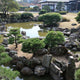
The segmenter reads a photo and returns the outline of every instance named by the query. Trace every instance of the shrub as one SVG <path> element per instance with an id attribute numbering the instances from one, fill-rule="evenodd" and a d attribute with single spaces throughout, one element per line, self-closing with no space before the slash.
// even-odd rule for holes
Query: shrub
<path id="1" fill-rule="evenodd" d="M 27 39 L 22 45 L 22 51 L 23 51 L 27 52 L 32 51 L 35 56 L 35 53 L 36 51 L 45 47 L 45 44 L 42 42 L 44 41 L 42 41 L 37 38 L 33 38 L 31 39 Z"/>
<path id="2" fill-rule="evenodd" d="M 70 20 L 65 17 L 63 17 L 62 20 L 62 22 L 69 22 Z"/>
<path id="3" fill-rule="evenodd" d="M 0 53 L 4 52 L 5 50 L 4 46 L 0 46 Z"/>
<path id="4" fill-rule="evenodd" d="M 40 10 L 39 15 L 47 13 L 46 12 L 46 10 Z"/>
<path id="5" fill-rule="evenodd" d="M 75 74 L 75 80 L 80 80 L 80 69 L 78 69 Z"/>
<path id="6" fill-rule="evenodd" d="M 28 21 L 32 20 L 33 16 L 33 14 L 31 13 L 22 13 L 21 15 L 21 19 L 24 21 Z"/>
<path id="7" fill-rule="evenodd" d="M 66 14 L 68 12 L 66 11 L 61 11 L 58 13 L 62 14 Z"/>
<path id="8" fill-rule="evenodd" d="M 57 22 L 61 21 L 61 15 L 58 13 L 47 13 L 45 14 L 44 14 L 40 16 L 39 17 L 39 21 L 43 21 L 45 25 L 50 26 L 54 26 L 52 25 L 59 23 Z"/>
<path id="9" fill-rule="evenodd" d="M 75 18 L 77 22 L 79 22 L 80 24 L 80 12 L 79 12 L 76 18 Z"/>
<path id="10" fill-rule="evenodd" d="M 7 53 L 4 52 L 0 54 L 0 65 L 4 65 L 9 63 L 12 59 Z"/>
<path id="11" fill-rule="evenodd" d="M 21 18 L 21 14 L 19 13 L 15 13 L 17 14 L 11 14 L 10 19 L 11 22 L 16 22 L 20 20 Z"/>
<path id="12" fill-rule="evenodd" d="M 0 79 L 2 76 L 2 80 L 15 80 L 16 77 L 20 75 L 21 74 L 17 71 L 12 71 L 12 70 L 5 67 L 0 67 Z"/>
<path id="13" fill-rule="evenodd" d="M 8 42 L 10 43 L 8 44 L 13 44 L 14 42 L 14 37 L 9 37 Z"/>
<path id="14" fill-rule="evenodd" d="M 45 39 L 44 40 L 45 44 L 48 45 L 49 49 L 50 48 L 58 46 L 58 44 L 62 44 L 64 41 L 64 37 L 63 33 L 62 33 L 58 31 L 50 31 L 47 35 Z"/>

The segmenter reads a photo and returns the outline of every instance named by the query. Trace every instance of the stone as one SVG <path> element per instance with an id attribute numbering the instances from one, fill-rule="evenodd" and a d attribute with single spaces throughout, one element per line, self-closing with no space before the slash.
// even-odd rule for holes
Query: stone
<path id="1" fill-rule="evenodd" d="M 5 51 L 8 52 L 10 52 L 10 49 L 7 47 L 5 47 Z"/>
<path id="2" fill-rule="evenodd" d="M 74 26 L 78 25 L 75 23 L 70 24 L 73 26 Z"/>
<path id="3" fill-rule="evenodd" d="M 16 53 L 17 55 L 17 51 L 13 50 L 12 49 L 9 53 L 9 57 L 10 55 L 11 57 L 15 55 Z"/>
<path id="4" fill-rule="evenodd" d="M 48 50 L 46 49 L 38 49 L 40 50 L 36 51 L 35 55 L 37 56 L 44 55 L 48 53 Z"/>
<path id="5" fill-rule="evenodd" d="M 51 49 L 50 50 L 50 54 L 58 56 L 62 56 L 67 54 L 68 53 L 68 49 L 66 47 L 60 46 L 62 47 L 58 46 L 60 47 L 55 47 Z"/>
<path id="6" fill-rule="evenodd" d="M 34 72 L 34 74 L 38 76 L 42 76 L 45 75 L 46 72 L 46 68 L 41 66 L 36 66 Z"/>
<path id="7" fill-rule="evenodd" d="M 47 68 L 49 68 L 51 63 L 52 55 L 51 54 L 47 54 L 43 56 L 42 65 Z"/>
<path id="8" fill-rule="evenodd" d="M 1 42 L 5 45 L 8 45 L 8 40 L 7 39 L 3 39 L 3 42 Z"/>
<path id="9" fill-rule="evenodd" d="M 26 32 L 24 31 L 21 32 L 22 35 L 26 35 Z"/>
<path id="10" fill-rule="evenodd" d="M 72 55 L 71 57 L 70 55 L 69 60 L 68 67 L 66 71 L 66 80 L 75 80 L 75 61 Z"/>
<path id="11" fill-rule="evenodd" d="M 25 75 L 32 75 L 33 73 L 33 71 L 28 67 L 24 67 L 21 71 L 22 74 Z"/>
<path id="12" fill-rule="evenodd" d="M 18 61 L 16 65 L 17 69 L 22 69 L 24 65 L 22 62 L 23 61 Z"/>

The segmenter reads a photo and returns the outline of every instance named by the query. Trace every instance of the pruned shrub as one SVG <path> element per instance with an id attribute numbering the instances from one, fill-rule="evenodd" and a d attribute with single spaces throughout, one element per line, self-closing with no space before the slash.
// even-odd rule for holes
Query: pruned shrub
<path id="1" fill-rule="evenodd" d="M 40 10 L 39 15 L 45 14 L 46 12 L 46 10 Z"/>
<path id="2" fill-rule="evenodd" d="M 21 20 L 26 21 L 31 21 L 33 17 L 33 14 L 31 13 L 22 13 L 21 16 Z"/>
<path id="3" fill-rule="evenodd" d="M 75 80 L 80 80 L 80 69 L 78 69 L 75 74 Z"/>
<path id="4" fill-rule="evenodd" d="M 80 24 L 80 11 L 77 15 L 77 17 L 75 18 L 77 22 L 79 22 Z"/>
<path id="5" fill-rule="evenodd" d="M 0 53 L 5 52 L 5 50 L 4 46 L 0 46 Z"/>
<path id="6" fill-rule="evenodd" d="M 17 14 L 11 14 L 10 17 L 10 22 L 18 22 L 21 18 L 21 14 L 19 13 L 15 13 Z"/>
<path id="7" fill-rule="evenodd" d="M 40 16 L 39 15 L 39 19 L 38 17 L 39 21 L 43 21 L 45 25 L 50 26 L 54 26 L 52 25 L 59 23 L 57 22 L 61 21 L 62 18 L 60 14 L 58 13 L 48 13 L 44 14 Z"/>
<path id="8" fill-rule="evenodd" d="M 6 52 L 4 52 L 0 54 L 0 65 L 4 65 L 9 63 L 12 59 Z"/>
<path id="9" fill-rule="evenodd" d="M 63 15 L 67 13 L 67 11 L 60 11 L 59 13 Z"/>
<path id="10" fill-rule="evenodd" d="M 12 71 L 12 70 L 5 67 L 1 67 L 0 65 L 0 79 L 2 80 L 15 80 L 16 77 L 20 75 L 21 74 L 17 71 Z M 1 78 L 2 78 L 3 79 L 1 79 Z"/>
<path id="11" fill-rule="evenodd" d="M 60 44 L 61 44 L 65 41 L 63 33 L 59 31 L 50 31 L 47 35 L 45 39 L 44 40 L 45 44 L 50 48 L 56 47 Z"/>
<path id="12" fill-rule="evenodd" d="M 45 46 L 44 42 L 40 40 L 37 38 L 31 38 L 33 39 L 29 39 L 25 40 L 23 44 L 22 45 L 22 51 L 27 52 L 33 52 L 34 56 L 35 54 L 35 52 L 40 49 L 44 48 Z"/>

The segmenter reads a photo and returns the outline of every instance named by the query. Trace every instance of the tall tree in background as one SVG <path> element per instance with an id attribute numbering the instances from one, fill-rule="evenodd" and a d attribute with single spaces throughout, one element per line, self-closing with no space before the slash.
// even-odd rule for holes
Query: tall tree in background
<path id="1" fill-rule="evenodd" d="M 65 6 L 63 2 L 59 2 L 57 5 L 56 9 L 59 11 L 62 11 L 63 10 L 64 12 L 65 8 L 64 9 Z"/>
<path id="2" fill-rule="evenodd" d="M 7 13 L 10 11 L 18 10 L 19 8 L 19 4 L 14 0 L 0 0 L 0 9 L 3 13 L 4 15 L 5 13 L 5 17 L 7 17 Z"/>

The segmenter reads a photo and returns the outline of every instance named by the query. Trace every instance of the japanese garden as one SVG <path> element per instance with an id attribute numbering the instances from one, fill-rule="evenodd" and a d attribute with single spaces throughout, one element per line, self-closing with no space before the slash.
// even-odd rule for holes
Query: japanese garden
<path id="1" fill-rule="evenodd" d="M 0 0 L 0 80 L 80 80 L 80 0 L 34 0 Z"/>

